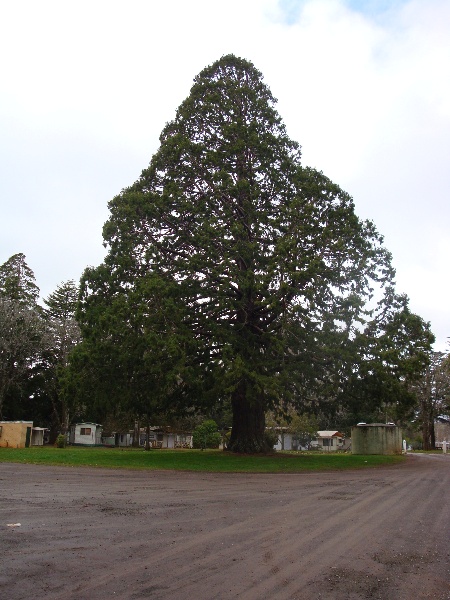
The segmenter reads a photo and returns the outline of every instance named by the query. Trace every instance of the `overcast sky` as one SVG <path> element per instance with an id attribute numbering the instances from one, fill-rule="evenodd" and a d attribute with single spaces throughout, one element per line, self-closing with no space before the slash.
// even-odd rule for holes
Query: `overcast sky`
<path id="1" fill-rule="evenodd" d="M 302 145 L 303 163 L 319 169 L 354 197 L 358 216 L 373 219 L 393 255 L 398 290 L 409 295 L 411 309 L 430 322 L 437 339 L 436 349 L 447 350 L 450 333 L 449 297 L 450 215 L 450 0 L 228 0 L 220 3 L 209 0 L 86 0 L 0 0 L 0 197 L 1 219 L 0 264 L 16 253 L 24 252 L 44 298 L 69 278 L 78 281 L 86 265 L 97 265 L 103 260 L 102 227 L 108 217 L 107 202 L 123 188 L 135 182 L 157 148 L 160 131 L 189 92 L 195 74 L 225 54 L 232 53 L 252 61 L 261 72 L 276 98 L 290 137 Z"/>

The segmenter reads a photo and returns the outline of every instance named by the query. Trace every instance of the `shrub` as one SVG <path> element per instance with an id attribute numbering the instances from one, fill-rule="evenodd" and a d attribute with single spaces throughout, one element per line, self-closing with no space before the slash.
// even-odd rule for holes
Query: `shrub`
<path id="1" fill-rule="evenodd" d="M 267 446 L 269 451 L 274 449 L 274 446 L 277 444 L 278 440 L 278 433 L 272 430 L 268 429 L 266 429 L 264 435 L 265 442 Z"/>
<path id="2" fill-rule="evenodd" d="M 66 436 L 63 434 L 59 434 L 56 439 L 56 440 L 55 444 L 57 448 L 65 448 L 67 443 Z"/>
<path id="3" fill-rule="evenodd" d="M 222 439 L 220 434 L 217 429 L 218 429 L 216 422 L 213 420 L 207 420 L 196 427 L 193 433 L 193 447 L 199 449 L 214 448 L 218 448 Z"/>

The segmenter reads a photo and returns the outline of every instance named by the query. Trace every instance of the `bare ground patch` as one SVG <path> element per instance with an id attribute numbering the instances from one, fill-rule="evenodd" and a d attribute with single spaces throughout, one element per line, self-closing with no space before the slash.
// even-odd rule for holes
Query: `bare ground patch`
<path id="1" fill-rule="evenodd" d="M 343 472 L 266 475 L 123 471 L 0 464 L 0 598 L 24 600 L 38 596 L 51 600 L 102 600 L 106 598 L 135 599 L 257 599 L 271 597 L 280 600 L 376 599 L 389 600 L 432 598 L 443 600 L 450 599 L 449 510 L 450 459 L 412 456 L 404 466 Z M 7 523 L 21 523 L 19 528 L 6 527 Z"/>

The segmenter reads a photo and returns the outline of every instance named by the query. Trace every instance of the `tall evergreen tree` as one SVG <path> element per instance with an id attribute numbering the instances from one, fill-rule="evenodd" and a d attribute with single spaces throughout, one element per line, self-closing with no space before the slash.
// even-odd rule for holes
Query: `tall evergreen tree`
<path id="1" fill-rule="evenodd" d="M 421 429 L 423 442 L 423 449 L 427 450 L 431 450 L 435 448 L 435 422 L 437 417 L 441 415 L 446 415 L 450 410 L 450 362 L 449 355 L 442 352 L 432 352 L 430 358 L 430 363 L 424 372 L 422 377 L 413 387 L 417 402 L 418 421 Z"/>
<path id="2" fill-rule="evenodd" d="M 79 291 L 74 281 L 70 280 L 62 284 L 44 300 L 46 306 L 45 315 L 49 337 L 49 345 L 41 365 L 41 372 L 42 382 L 41 392 L 49 397 L 52 405 L 52 433 L 60 432 L 65 433 L 68 429 L 74 407 L 72 405 L 73 396 L 66 388 L 66 379 L 70 353 L 81 341 L 80 329 L 75 317 Z"/>
<path id="3" fill-rule="evenodd" d="M 374 318 L 366 304 L 376 292 L 382 301 L 394 278 L 389 253 L 382 247 L 382 239 L 371 222 L 358 220 L 350 197 L 321 173 L 301 165 L 299 145 L 289 139 L 275 107 L 276 102 L 258 70 L 249 62 L 229 54 L 202 71 L 195 79 L 191 92 L 160 136 L 161 146 L 136 183 L 123 191 L 109 203 L 111 215 L 103 230 L 108 253 L 103 265 L 86 271 L 81 283 L 81 302 L 78 315 L 91 355 L 105 343 L 116 350 L 115 364 L 123 368 L 125 356 L 119 349 L 124 340 L 140 339 L 143 345 L 132 344 L 144 363 L 153 365 L 153 371 L 171 372 L 170 383 L 163 381 L 164 394 L 192 402 L 230 397 L 234 417 L 229 448 L 242 452 L 264 452 L 265 410 L 303 402 L 312 396 L 336 394 L 349 363 L 355 360 L 354 340 L 366 321 Z M 335 357 L 340 354 L 342 369 L 336 369 Z M 151 384 L 142 368 L 140 372 L 147 387 Z"/>
<path id="4" fill-rule="evenodd" d="M 45 329 L 40 310 L 36 302 L 39 294 L 39 289 L 36 285 L 33 272 L 28 266 L 24 254 L 16 254 L 0 266 L 0 416 L 7 416 L 11 418 L 22 418 L 20 406 L 26 401 L 31 391 L 30 380 L 33 375 L 33 366 L 39 358 L 45 344 Z M 6 401 L 7 415 L 4 410 Z"/>
<path id="5" fill-rule="evenodd" d="M 9 300 L 19 302 L 21 305 L 34 308 L 39 296 L 39 289 L 35 281 L 35 277 L 33 272 L 27 264 L 25 254 L 19 253 L 10 257 L 5 263 L 0 266 L 0 295 L 9 299 Z"/>
<path id="6" fill-rule="evenodd" d="M 356 360 L 348 362 L 345 383 L 337 396 L 334 410 L 341 411 L 340 427 L 349 427 L 359 421 L 378 421 L 387 419 L 401 422 L 409 418 L 416 405 L 415 387 L 422 379 L 428 368 L 435 338 L 430 329 L 430 325 L 419 316 L 410 311 L 407 297 L 389 294 L 384 309 L 375 318 L 371 320 L 363 331 L 357 333 L 352 342 L 352 350 Z M 343 359 L 336 356 L 336 363 L 340 363 Z"/>

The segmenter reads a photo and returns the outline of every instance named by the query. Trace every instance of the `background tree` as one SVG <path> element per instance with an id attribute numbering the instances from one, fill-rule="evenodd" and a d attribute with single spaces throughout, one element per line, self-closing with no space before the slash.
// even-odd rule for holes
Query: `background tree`
<path id="1" fill-rule="evenodd" d="M 353 347 L 356 354 L 354 360 L 347 363 L 348 374 L 336 401 L 324 419 L 328 426 L 334 417 L 333 428 L 337 426 L 349 433 L 351 426 L 360 421 L 369 422 L 396 422 L 403 423 L 411 418 L 416 406 L 416 396 L 413 388 L 422 378 L 429 364 L 434 337 L 430 329 L 430 325 L 419 316 L 410 311 L 407 297 L 393 294 L 388 300 L 383 310 L 369 322 L 366 328 L 355 336 Z M 337 356 L 336 363 L 340 363 Z"/>
<path id="2" fill-rule="evenodd" d="M 33 272 L 26 263 L 26 258 L 24 254 L 18 253 L 9 258 L 5 263 L 0 266 L 0 294 L 11 301 L 32 309 L 36 308 L 39 295 L 39 289 L 35 281 L 35 277 Z"/>
<path id="3" fill-rule="evenodd" d="M 229 449 L 240 452 L 259 452 L 268 449 L 264 437 L 266 411 L 296 403 L 299 407 L 320 397 L 335 397 L 350 374 L 358 333 L 384 311 L 393 277 L 389 253 L 382 247 L 382 239 L 371 222 L 358 220 L 350 197 L 321 173 L 301 165 L 299 145 L 288 138 L 270 90 L 263 82 L 261 73 L 249 62 L 229 54 L 202 71 L 195 79 L 191 92 L 160 136 L 161 146 L 138 181 L 109 202 L 111 214 L 103 233 L 108 252 L 104 264 L 83 274 L 79 315 L 83 336 L 89 339 L 89 356 L 98 356 L 104 344 L 128 345 L 127 356 L 135 355 L 142 379 L 135 389 L 153 389 L 175 402 L 206 403 L 221 398 L 230 399 L 233 416 Z M 112 371 L 127 371 L 122 351 L 110 354 Z M 370 312 L 368 304 L 376 292 L 381 300 Z M 151 383 L 158 370 L 171 374 L 166 378 Z M 131 395 L 138 377 L 134 375 L 127 382 Z"/>
<path id="4" fill-rule="evenodd" d="M 275 431 L 281 427 L 281 437 L 286 433 L 291 434 L 296 441 L 303 447 L 308 447 L 313 438 L 317 437 L 317 431 L 320 429 L 317 417 L 314 414 L 300 413 L 290 407 L 283 416 L 277 415 L 270 413 L 266 416 L 266 422 L 268 427 Z"/>
<path id="5" fill-rule="evenodd" d="M 101 421 L 108 416 L 126 413 L 147 425 L 154 424 L 155 418 L 168 408 L 167 397 L 174 396 L 174 389 L 179 389 L 185 348 L 173 339 L 173 322 L 179 309 L 173 304 L 167 314 L 159 307 L 163 297 L 166 307 L 170 302 L 170 292 L 162 280 L 150 274 L 146 277 L 137 278 L 134 282 L 119 279 L 119 269 L 114 270 L 103 264 L 96 270 L 90 269 L 85 272 L 81 282 L 84 303 L 78 313 L 82 331 L 83 341 L 71 356 L 70 381 L 73 390 L 81 396 L 90 400 L 90 414 Z M 142 298 L 148 298 L 148 302 L 142 302 Z"/>
<path id="6" fill-rule="evenodd" d="M 448 414 L 450 407 L 450 368 L 448 356 L 442 352 L 432 352 L 430 359 L 430 363 L 424 372 L 422 377 L 413 387 L 413 391 L 417 399 L 418 419 L 422 435 L 423 445 L 423 450 L 430 450 L 435 448 L 435 421 L 438 416 Z"/>
<path id="7" fill-rule="evenodd" d="M 193 436 L 193 447 L 199 449 L 218 448 L 221 442 L 222 437 L 218 430 L 217 423 L 213 420 L 205 420 L 194 429 Z"/>
<path id="8" fill-rule="evenodd" d="M 32 414 L 24 415 L 24 405 L 31 409 L 29 399 L 33 395 L 34 367 L 39 360 L 47 341 L 46 334 L 41 312 L 36 302 L 40 291 L 34 281 L 34 274 L 27 265 L 23 254 L 16 254 L 0 266 L 0 417 L 13 419 L 32 418 Z"/>
<path id="9" fill-rule="evenodd" d="M 78 287 L 72 279 L 62 284 L 43 301 L 46 306 L 44 313 L 49 339 L 48 349 L 43 356 L 40 366 L 41 383 L 40 394 L 48 397 L 51 403 L 51 439 L 55 438 L 58 432 L 65 434 L 68 430 L 71 418 L 76 409 L 73 402 L 74 396 L 67 387 L 66 382 L 70 355 L 72 351 L 81 340 L 80 330 L 75 318 L 75 314 L 79 292 Z"/>

